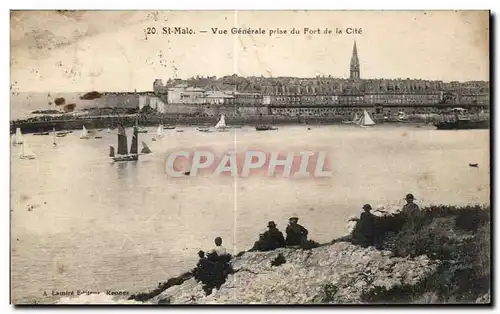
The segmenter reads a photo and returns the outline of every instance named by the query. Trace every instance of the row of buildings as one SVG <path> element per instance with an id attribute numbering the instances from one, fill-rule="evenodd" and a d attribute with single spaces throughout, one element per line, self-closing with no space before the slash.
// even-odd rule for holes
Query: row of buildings
<path id="1" fill-rule="evenodd" d="M 267 95 L 256 92 L 243 92 L 227 90 L 225 91 L 215 91 L 207 90 L 197 87 L 189 87 L 186 85 L 177 85 L 177 86 L 169 88 L 164 93 L 154 93 L 155 96 L 164 100 L 166 104 L 226 105 L 279 106 L 314 106 L 351 105 L 451 105 L 477 105 L 488 106 L 490 101 L 489 93 L 482 93 L 476 92 L 462 93 L 442 91 L 422 92 L 401 92 L 397 93 L 391 92 L 356 92 L 335 94 L 307 93 L 300 94 L 282 93 L 271 95 Z"/>
<path id="2" fill-rule="evenodd" d="M 329 77 L 306 78 L 282 77 L 275 78 L 227 76 L 221 78 L 211 77 L 198 77 L 185 80 L 170 79 L 165 83 L 160 79 L 156 79 L 153 84 L 153 92 L 135 94 L 137 99 L 133 101 L 141 109 L 147 105 L 161 113 L 188 113 L 199 112 L 207 114 L 216 114 L 221 111 L 227 110 L 237 114 L 264 114 L 297 115 L 304 113 L 319 114 L 346 114 L 360 108 L 367 108 L 373 111 L 435 112 L 447 108 L 461 106 L 488 109 L 490 104 L 490 91 L 489 82 L 481 81 L 457 82 L 449 82 L 412 79 L 362 79 L 356 43 L 354 43 L 350 64 L 350 77 L 346 79 Z"/>

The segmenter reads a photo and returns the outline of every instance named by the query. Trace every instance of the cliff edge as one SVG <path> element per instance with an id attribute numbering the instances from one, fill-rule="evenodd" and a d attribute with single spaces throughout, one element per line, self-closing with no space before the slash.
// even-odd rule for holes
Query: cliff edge
<path id="1" fill-rule="evenodd" d="M 283 248 L 266 252 L 246 252 L 230 259 L 232 270 L 218 290 L 206 295 L 201 283 L 195 280 L 192 271 L 162 283 L 155 290 L 130 296 L 128 300 L 115 301 L 107 300 L 92 303 L 193 304 L 316 304 L 415 303 L 435 304 L 440 303 L 474 303 L 491 304 L 490 289 L 491 280 L 490 247 L 490 206 L 431 206 L 421 210 L 417 216 L 410 218 L 397 214 L 378 218 L 373 230 L 371 244 L 357 242 L 356 227 L 349 238 L 339 239 L 312 249 Z M 81 303 L 73 298 L 60 303 Z"/>

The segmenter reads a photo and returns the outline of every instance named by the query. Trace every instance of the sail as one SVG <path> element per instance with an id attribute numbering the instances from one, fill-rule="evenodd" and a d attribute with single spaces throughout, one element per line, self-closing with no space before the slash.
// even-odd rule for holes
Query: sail
<path id="1" fill-rule="evenodd" d="M 127 137 L 126 132 L 123 126 L 119 124 L 118 129 L 118 143 L 117 154 L 120 155 L 126 155 L 127 153 Z"/>
<path id="2" fill-rule="evenodd" d="M 35 158 L 35 154 L 31 151 L 30 147 L 27 143 L 23 142 L 22 145 L 20 156 L 20 158 Z"/>
<path id="3" fill-rule="evenodd" d="M 362 120 L 362 125 L 367 126 L 374 125 L 375 123 L 372 119 L 369 114 L 365 109 L 364 111 Z"/>
<path id="4" fill-rule="evenodd" d="M 86 128 L 84 127 L 86 126 L 83 126 L 82 131 L 80 137 L 80 138 L 84 138 L 88 137 L 88 132 Z"/>
<path id="5" fill-rule="evenodd" d="M 134 127 L 134 129 L 131 146 L 130 149 L 130 154 L 137 154 L 138 152 L 138 131 L 137 127 Z"/>
<path id="6" fill-rule="evenodd" d="M 141 153 L 143 154 L 147 154 L 151 153 L 151 151 L 144 141 L 142 141 L 142 148 Z"/>
<path id="7" fill-rule="evenodd" d="M 157 135 L 158 137 L 162 137 L 163 135 L 163 126 L 160 124 L 157 130 Z"/>
<path id="8" fill-rule="evenodd" d="M 215 128 L 224 128 L 226 127 L 225 118 L 224 114 L 222 114 L 220 119 L 216 125 L 215 124 Z"/>
<path id="9" fill-rule="evenodd" d="M 22 144 L 23 142 L 23 136 L 20 128 L 16 128 L 16 132 L 14 142 L 16 144 Z"/>
<path id="10" fill-rule="evenodd" d="M 110 145 L 110 148 L 109 157 L 115 157 L 115 151 L 114 147 Z"/>
<path id="11" fill-rule="evenodd" d="M 364 115 L 361 116 L 361 117 L 357 119 L 355 123 L 358 125 L 362 125 L 364 121 Z"/>

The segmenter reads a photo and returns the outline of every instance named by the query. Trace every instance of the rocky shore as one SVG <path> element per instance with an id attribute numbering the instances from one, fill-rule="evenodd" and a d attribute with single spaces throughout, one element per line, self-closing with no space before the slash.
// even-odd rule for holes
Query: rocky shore
<path id="1" fill-rule="evenodd" d="M 423 209 L 419 217 L 406 221 L 398 214 L 382 218 L 376 244 L 367 247 L 356 244 L 351 238 L 338 239 L 313 249 L 282 248 L 267 252 L 245 252 L 231 259 L 232 272 L 220 289 L 207 296 L 202 288 L 202 284 L 196 281 L 190 272 L 169 280 L 150 292 L 133 295 L 126 300 L 102 300 L 102 303 L 167 304 L 326 304 L 423 303 L 476 303 L 487 304 L 491 303 L 490 290 L 490 206 L 469 206 L 460 208 L 448 206 L 434 206 Z M 67 299 L 64 303 L 84 303 L 88 302 Z"/>
<path id="2" fill-rule="evenodd" d="M 363 303 L 366 296 L 375 292 L 378 287 L 390 290 L 407 285 L 416 285 L 435 272 L 440 262 L 431 260 L 425 256 L 414 258 L 391 258 L 392 253 L 388 251 L 379 251 L 372 247 L 366 249 L 344 242 L 329 245 L 310 250 L 280 249 L 269 252 L 249 252 L 235 258 L 232 263 L 234 271 L 219 290 L 206 297 L 200 285 L 192 278 L 179 285 L 169 288 L 148 301 L 152 303 L 191 304 L 293 304 L 316 303 Z M 284 259 L 284 263 L 278 266 L 270 265 L 281 255 Z"/>

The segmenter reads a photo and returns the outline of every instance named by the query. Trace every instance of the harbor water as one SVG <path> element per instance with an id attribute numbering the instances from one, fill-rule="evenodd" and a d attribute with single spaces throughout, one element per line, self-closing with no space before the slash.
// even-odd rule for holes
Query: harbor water
<path id="1" fill-rule="evenodd" d="M 158 283 L 192 268 L 196 265 L 198 251 L 211 249 L 214 237 L 221 236 L 229 252 L 234 253 L 250 248 L 270 220 L 274 220 L 283 232 L 290 216 L 300 216 L 300 221 L 309 231 L 310 238 L 318 242 L 327 242 L 346 233 L 346 220 L 359 213 L 364 203 L 389 208 L 402 207 L 405 194 L 413 192 L 419 205 L 438 204 L 460 205 L 490 203 L 489 130 L 438 131 L 433 128 L 400 125 L 360 128 L 354 125 L 331 126 L 282 126 L 276 131 L 257 132 L 250 126 L 223 132 L 204 133 L 185 127 L 183 132 L 164 130 L 164 137 L 152 142 L 157 128 L 148 128 L 149 132 L 139 134 L 139 143 L 145 141 L 153 153 L 142 157 L 136 162 L 113 163 L 108 159 L 109 145 L 116 145 L 116 131 L 104 130 L 100 132 L 101 139 L 80 140 L 78 131 L 56 139 L 57 147 L 52 146 L 52 136 L 24 135 L 24 140 L 36 155 L 36 160 L 19 160 L 20 146 L 11 146 L 11 263 L 12 299 L 14 303 L 53 302 L 59 297 L 51 295 L 53 291 L 126 291 L 132 293 L 154 289 Z M 165 170 L 167 152 L 178 149 L 193 149 L 198 146 L 217 152 L 253 149 L 271 152 L 327 151 L 332 177 L 293 179 L 279 177 L 251 176 L 247 178 L 217 177 L 206 176 L 174 178 L 168 177 Z M 130 144 L 132 130 L 127 129 Z M 478 167 L 469 167 L 469 163 L 477 163 Z"/>

